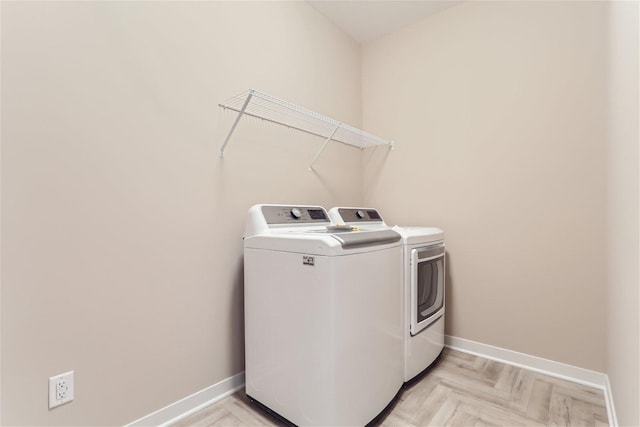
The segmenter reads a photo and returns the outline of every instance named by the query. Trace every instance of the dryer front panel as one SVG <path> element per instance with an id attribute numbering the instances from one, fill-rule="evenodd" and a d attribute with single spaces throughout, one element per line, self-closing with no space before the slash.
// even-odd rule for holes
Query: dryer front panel
<path id="1" fill-rule="evenodd" d="M 411 321 L 410 330 L 412 336 L 417 334 L 440 317 L 444 313 L 445 287 L 445 251 L 444 243 L 411 249 Z"/>

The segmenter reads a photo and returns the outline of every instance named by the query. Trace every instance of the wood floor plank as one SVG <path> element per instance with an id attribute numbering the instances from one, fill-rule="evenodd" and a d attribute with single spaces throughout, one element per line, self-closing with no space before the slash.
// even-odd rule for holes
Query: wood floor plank
<path id="1" fill-rule="evenodd" d="M 231 405 L 229 405 L 229 411 L 238 419 L 245 425 L 250 426 L 265 426 L 271 424 L 270 420 L 263 416 L 260 412 L 251 410 L 252 408 L 240 401 L 236 401 Z"/>
<path id="2" fill-rule="evenodd" d="M 398 413 L 405 414 L 404 419 L 408 421 L 418 412 L 424 403 L 430 396 L 439 383 L 435 377 L 425 377 L 421 381 L 402 393 L 396 406 Z"/>
<path id="3" fill-rule="evenodd" d="M 409 422 L 405 419 L 401 417 L 395 412 L 392 412 L 382 420 L 380 422 L 378 425 L 381 427 L 420 427 L 417 425 L 413 424 Z"/>
<path id="4" fill-rule="evenodd" d="M 549 409 L 552 389 L 552 385 L 548 382 L 538 378 L 534 378 L 533 384 L 528 403 L 524 413 L 529 417 L 545 424 L 547 424 L 549 420 Z"/>
<path id="5" fill-rule="evenodd" d="M 570 426 L 570 415 L 572 399 L 564 393 L 558 392 L 557 387 L 552 387 L 549 410 L 549 425 L 554 426 Z"/>
<path id="6" fill-rule="evenodd" d="M 218 421 L 229 415 L 229 411 L 227 410 L 226 405 L 212 405 L 187 418 L 178 421 L 173 425 L 174 427 L 201 426 L 206 426 L 214 424 Z"/>
<path id="7" fill-rule="evenodd" d="M 472 426 L 476 425 L 479 420 L 478 416 L 476 411 L 468 411 L 464 405 L 459 405 L 457 409 L 450 421 L 449 425 L 454 426 Z"/>
<path id="8" fill-rule="evenodd" d="M 399 410 L 398 412 L 408 419 L 410 423 L 423 426 L 430 424 L 437 413 L 447 400 L 449 390 L 438 383 L 431 393 L 427 395 L 425 399 L 422 402 L 419 408 L 414 412 L 406 412 Z"/>
<path id="9" fill-rule="evenodd" d="M 523 414 L 512 410 L 506 405 L 498 403 L 489 402 L 480 398 L 456 391 L 452 392 L 452 396 L 469 411 L 475 410 L 477 416 L 491 423 L 499 425 L 529 425 L 527 426 L 545 425 L 527 417 Z"/>
<path id="10" fill-rule="evenodd" d="M 496 389 L 510 392 L 513 388 L 515 382 L 522 369 L 512 366 L 506 366 L 502 367 L 500 365 L 496 365 L 500 368 L 501 367 L 495 386 Z"/>
<path id="11" fill-rule="evenodd" d="M 526 414 L 526 411 L 533 392 L 533 387 L 535 380 L 534 376 L 528 371 L 523 369 L 519 369 L 513 386 L 511 391 L 512 393 L 512 397 L 510 401 L 509 407 L 522 413 Z"/>
<path id="12" fill-rule="evenodd" d="M 455 399 L 447 397 L 441 405 L 437 409 L 434 415 L 425 423 L 420 423 L 420 425 L 437 426 L 446 426 L 453 425 L 451 422 L 458 407 L 459 402 Z"/>
<path id="13" fill-rule="evenodd" d="M 418 380 L 404 389 L 390 410 L 380 417 L 376 425 L 387 427 L 460 426 L 608 426 L 604 393 L 600 390 L 453 350 L 445 349 L 434 365 Z M 243 390 L 173 424 L 172 427 L 207 426 L 283 426 L 283 422 L 249 400 Z"/>

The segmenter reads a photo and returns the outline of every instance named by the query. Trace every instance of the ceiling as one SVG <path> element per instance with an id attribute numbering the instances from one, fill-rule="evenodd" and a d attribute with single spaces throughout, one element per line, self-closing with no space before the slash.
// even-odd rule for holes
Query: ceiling
<path id="1" fill-rule="evenodd" d="M 438 1 L 422 0 L 305 0 L 312 6 L 355 40 L 361 43 L 366 43 L 426 17 L 463 2 L 458 0 L 442 0 Z"/>

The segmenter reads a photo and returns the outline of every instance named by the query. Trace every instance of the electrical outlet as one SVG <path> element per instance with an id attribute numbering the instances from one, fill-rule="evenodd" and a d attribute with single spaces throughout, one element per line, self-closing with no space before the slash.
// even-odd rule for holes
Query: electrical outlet
<path id="1" fill-rule="evenodd" d="M 49 409 L 53 408 L 73 400 L 74 398 L 74 374 L 72 370 L 68 372 L 49 378 Z"/>

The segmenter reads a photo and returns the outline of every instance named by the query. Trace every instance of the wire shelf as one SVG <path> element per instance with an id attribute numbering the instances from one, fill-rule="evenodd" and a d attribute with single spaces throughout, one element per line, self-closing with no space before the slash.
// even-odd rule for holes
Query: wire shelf
<path id="1" fill-rule="evenodd" d="M 310 169 L 330 140 L 336 141 L 362 149 L 377 146 L 393 147 L 393 141 L 383 139 L 379 137 L 308 109 L 280 99 L 253 89 L 250 89 L 219 104 L 220 107 L 237 112 L 238 114 L 220 150 L 220 157 L 223 157 L 226 146 L 242 115 L 250 116 L 320 137 L 325 138 L 325 142 L 310 164 Z"/>

